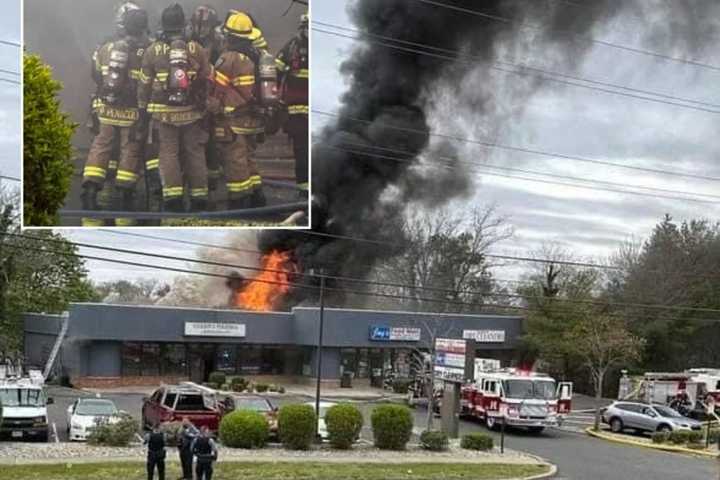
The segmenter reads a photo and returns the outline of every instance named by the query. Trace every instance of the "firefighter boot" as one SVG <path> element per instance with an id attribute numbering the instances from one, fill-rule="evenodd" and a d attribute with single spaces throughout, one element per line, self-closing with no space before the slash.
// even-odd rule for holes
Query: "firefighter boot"
<path id="1" fill-rule="evenodd" d="M 190 212 L 204 212 L 208 211 L 208 200 L 204 198 L 192 198 L 190 204 Z"/>
<path id="2" fill-rule="evenodd" d="M 252 193 L 249 200 L 249 206 L 252 208 L 256 208 L 263 207 L 267 205 L 267 201 L 264 193 L 260 187 L 257 187 Z"/>
<path id="3" fill-rule="evenodd" d="M 82 208 L 85 210 L 99 210 L 98 199 L 98 193 L 102 186 L 92 182 L 88 182 L 83 185 L 82 190 L 81 196 Z"/>
<path id="4" fill-rule="evenodd" d="M 232 198 L 228 200 L 228 210 L 242 210 L 246 209 L 250 207 L 250 197 L 246 196 L 239 198 Z"/>
<path id="5" fill-rule="evenodd" d="M 128 212 L 135 211 L 135 199 L 134 190 L 126 188 L 119 188 L 119 201 L 115 210 Z M 124 218 L 116 217 L 115 222 L 116 226 L 137 226 L 137 221 L 133 218 Z"/>
<path id="6" fill-rule="evenodd" d="M 183 213 L 185 209 L 184 210 L 184 206 L 183 197 L 173 198 L 164 201 L 164 211 L 175 213 Z"/>

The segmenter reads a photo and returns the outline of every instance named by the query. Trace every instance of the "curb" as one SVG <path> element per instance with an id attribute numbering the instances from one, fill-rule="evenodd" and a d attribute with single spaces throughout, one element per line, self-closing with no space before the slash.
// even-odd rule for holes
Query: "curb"
<path id="1" fill-rule="evenodd" d="M 696 456 L 702 456 L 710 458 L 716 458 L 720 456 L 716 453 L 676 446 L 657 444 L 651 444 L 629 439 L 623 439 L 608 435 L 597 431 L 593 431 L 591 427 L 584 430 L 590 436 L 617 443 L 642 447 L 657 450 L 688 454 Z"/>
<path id="2" fill-rule="evenodd" d="M 557 473 L 557 466 L 553 464 L 547 463 L 546 465 L 550 466 L 550 471 L 545 473 L 540 474 L 528 477 L 524 477 L 524 478 L 520 480 L 539 480 L 551 478 L 555 477 Z"/>

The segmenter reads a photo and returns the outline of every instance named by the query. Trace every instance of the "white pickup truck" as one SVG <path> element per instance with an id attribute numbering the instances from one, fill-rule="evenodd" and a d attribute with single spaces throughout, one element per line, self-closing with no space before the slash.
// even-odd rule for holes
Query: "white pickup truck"
<path id="1" fill-rule="evenodd" d="M 19 440 L 27 438 L 37 439 L 41 441 L 48 441 L 49 431 L 47 405 L 53 403 L 52 398 L 47 398 L 42 383 L 28 377 L 16 379 L 0 379 L 0 402 L 2 406 L 2 422 L 0 426 L 0 435 L 8 437 L 12 440 Z"/>

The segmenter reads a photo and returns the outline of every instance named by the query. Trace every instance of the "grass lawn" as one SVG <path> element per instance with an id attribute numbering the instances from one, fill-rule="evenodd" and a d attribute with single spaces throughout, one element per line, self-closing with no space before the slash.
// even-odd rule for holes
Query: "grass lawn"
<path id="1" fill-rule="evenodd" d="M 475 464 L 405 464 L 401 465 L 383 464 L 341 464 L 310 462 L 245 463 L 233 462 L 220 462 L 215 469 L 214 479 L 271 480 L 292 480 L 296 479 L 319 480 L 333 479 L 344 480 L 428 480 L 457 479 L 480 480 L 517 478 L 547 472 L 547 467 L 539 465 Z M 134 462 L 129 463 L 63 464 L 41 465 L 4 466 L 0 471 L 0 479 L 47 480 L 75 479 L 80 480 L 130 480 L 147 478 L 144 463 Z M 166 473 L 166 479 L 174 479 L 180 476 L 179 463 L 169 461 Z"/>

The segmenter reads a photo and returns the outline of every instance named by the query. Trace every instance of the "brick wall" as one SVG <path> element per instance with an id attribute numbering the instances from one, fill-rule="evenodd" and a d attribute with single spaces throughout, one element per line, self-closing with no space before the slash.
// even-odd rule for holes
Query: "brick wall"
<path id="1" fill-rule="evenodd" d="M 157 386 L 163 383 L 168 384 L 175 384 L 179 382 L 189 380 L 188 377 L 143 376 L 125 376 L 123 377 L 76 377 L 71 379 L 71 383 L 78 388 L 115 388 L 129 386 Z"/>

